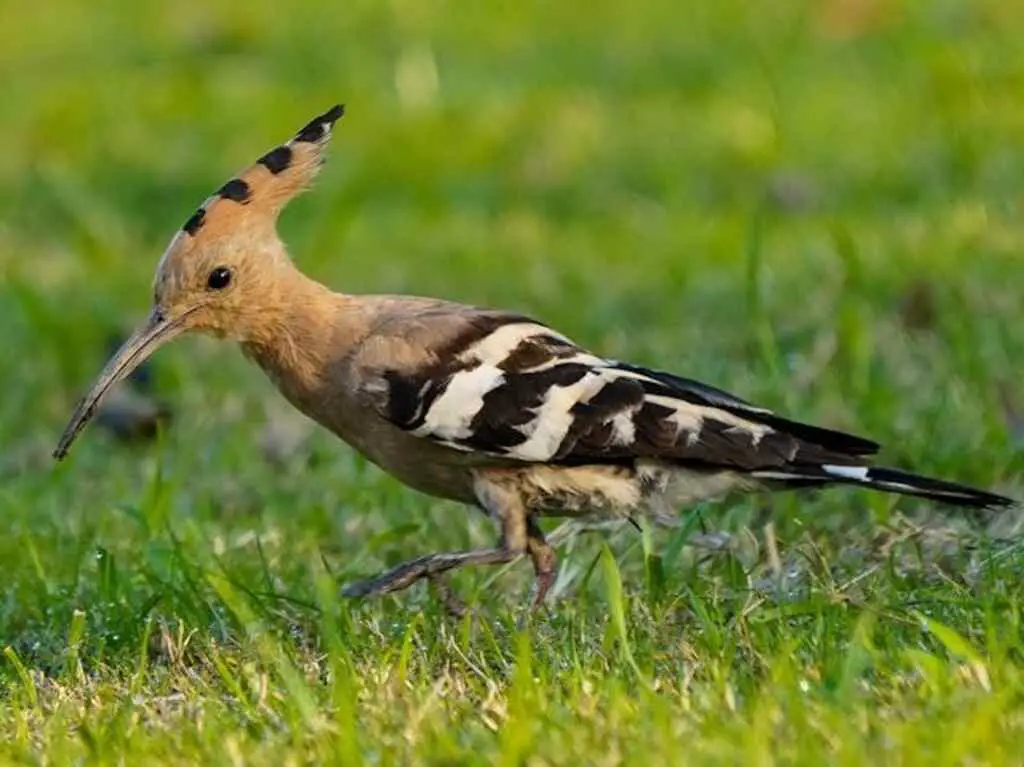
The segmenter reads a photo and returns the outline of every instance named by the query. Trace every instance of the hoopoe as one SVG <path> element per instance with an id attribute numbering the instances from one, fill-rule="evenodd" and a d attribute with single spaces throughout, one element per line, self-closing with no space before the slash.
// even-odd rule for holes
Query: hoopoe
<path id="1" fill-rule="evenodd" d="M 868 439 L 794 421 L 700 382 L 595 355 L 545 324 L 521 315 L 429 298 L 397 295 L 347 295 L 333 292 L 297 270 L 276 231 L 276 218 L 285 204 L 313 182 L 342 107 L 338 105 L 310 121 L 292 139 L 268 152 L 207 199 L 175 234 L 157 267 L 150 316 L 113 356 L 72 416 L 53 456 L 63 458 L 107 391 L 162 345 L 186 331 L 197 331 L 236 341 L 296 408 L 324 426 L 380 467 L 417 491 L 479 508 L 496 522 L 501 536 L 493 548 L 427 555 L 343 588 L 345 596 L 368 596 L 393 592 L 465 565 L 501 564 L 529 555 L 535 572 L 533 605 L 543 601 L 555 574 L 555 554 L 537 521 L 544 516 L 595 522 L 646 516 L 656 523 L 670 523 L 682 508 L 735 491 L 770 490 L 844 484 L 972 507 L 1010 506 L 1011 499 L 966 486 L 870 464 L 880 445 Z"/>

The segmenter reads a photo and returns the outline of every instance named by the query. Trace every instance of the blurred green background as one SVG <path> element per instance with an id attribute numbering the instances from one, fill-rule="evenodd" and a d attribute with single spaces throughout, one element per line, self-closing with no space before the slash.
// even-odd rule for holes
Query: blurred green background
<path id="1" fill-rule="evenodd" d="M 154 266 L 167 241 L 210 191 L 334 102 L 348 105 L 317 188 L 285 211 L 280 228 L 302 269 L 342 291 L 419 293 L 517 309 L 552 323 L 595 351 L 697 377 L 797 417 L 864 433 L 886 443 L 885 460 L 1020 496 L 1024 435 L 1021 177 L 1024 136 L 1024 16 L 1016 3 L 888 0 L 498 3 L 414 2 L 2 2 L 0 32 L 0 371 L 0 476 L 0 645 L 10 649 L 0 666 L 0 729 L 21 759 L 40 749 L 101 760 L 118 749 L 199 759 L 361 754 L 391 760 L 567 759 L 569 731 L 593 761 L 611 760 L 639 737 L 654 759 L 686 742 L 696 760 L 778 753 L 786 759 L 867 758 L 900 743 L 907 753 L 943 753 L 953 734 L 973 758 L 1010 758 L 1021 732 L 1019 654 L 1019 513 L 969 522 L 919 503 L 842 491 L 706 507 L 698 524 L 736 543 L 710 563 L 679 536 L 656 532 L 651 550 L 633 533 L 613 538 L 626 594 L 595 560 L 601 540 L 584 540 L 566 554 L 561 596 L 539 637 L 529 692 L 511 683 L 530 670 L 511 617 L 481 634 L 451 627 L 425 590 L 364 606 L 324 605 L 318 567 L 341 579 L 425 552 L 485 542 L 493 532 L 470 512 L 412 494 L 297 418 L 235 349 L 204 339 L 183 340 L 156 357 L 153 393 L 174 414 L 161 442 L 122 444 L 99 426 L 84 433 L 67 465 L 53 466 L 47 453 L 117 335 L 145 316 Z M 524 593 L 525 570 L 465 574 L 456 581 L 491 616 L 512 615 Z M 326 638 L 341 637 L 351 685 L 318 682 Z M 960 645 L 938 642 L 911 614 L 925 594 Z M 780 555 L 801 589 L 753 597 L 752 583 L 778 569 Z M 622 660 L 607 600 L 626 610 L 639 670 Z M 660 679 L 661 693 L 630 696 L 635 672 Z M 1003 681 L 1002 698 L 961 670 L 981 667 Z M 206 713 L 206 731 L 187 710 L 154 704 L 174 694 Z M 175 738 L 143 733 L 148 717 L 183 728 Z M 759 717 L 808 696 L 772 730 Z M 783 549 L 768 557 L 762 526 L 770 520 Z M 240 704 L 257 693 L 265 668 L 270 702 Z M 859 589 L 836 597 L 837 567 Z M 864 615 L 883 625 L 865 640 Z M 907 646 L 935 660 L 906 659 Z M 817 617 L 791 623 L 791 609 Z M 339 626 L 319 622 L 340 609 Z"/>

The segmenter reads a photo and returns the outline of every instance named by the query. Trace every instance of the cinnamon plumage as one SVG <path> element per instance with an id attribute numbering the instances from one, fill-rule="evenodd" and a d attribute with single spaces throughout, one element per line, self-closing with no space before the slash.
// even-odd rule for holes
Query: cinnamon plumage
<path id="1" fill-rule="evenodd" d="M 289 141 L 271 150 L 208 198 L 173 238 L 157 267 L 152 311 L 143 325 L 113 356 L 75 412 L 54 454 L 62 458 L 107 391 L 159 347 L 184 332 L 199 331 L 236 341 L 294 406 L 413 489 L 480 508 L 495 522 L 501 534 L 493 548 L 423 556 L 342 590 L 353 597 L 389 593 L 464 565 L 505 563 L 529 555 L 536 573 L 534 604 L 541 603 L 553 580 L 556 557 L 537 520 L 550 516 L 586 521 L 647 518 L 668 523 L 696 502 L 730 493 L 845 484 L 971 507 L 1006 506 L 1011 499 L 967 486 L 870 464 L 879 444 L 863 438 L 794 421 L 700 382 L 594 355 L 546 324 L 518 314 L 414 296 L 340 294 L 310 279 L 297 269 L 275 229 L 279 210 L 313 181 L 342 107 L 337 106 L 310 121 Z"/>

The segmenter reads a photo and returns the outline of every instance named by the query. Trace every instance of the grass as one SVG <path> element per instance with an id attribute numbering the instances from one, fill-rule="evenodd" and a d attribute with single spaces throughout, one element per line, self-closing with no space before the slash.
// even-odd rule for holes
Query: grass
<path id="1" fill-rule="evenodd" d="M 1019 763 L 1024 724 L 1021 514 L 976 515 L 847 490 L 738 500 L 686 511 L 680 529 L 580 536 L 563 548 L 557 598 L 547 613 L 519 627 L 529 567 L 462 573 L 454 580 L 482 620 L 453 622 L 424 588 L 368 604 L 339 601 L 335 584 L 420 553 L 487 542 L 493 532 L 478 514 L 407 491 L 321 432 L 308 430 L 235 350 L 205 339 L 181 341 L 156 357 L 153 387 L 175 416 L 159 441 L 124 444 L 94 426 L 59 468 L 47 456 L 76 399 L 103 362 L 109 339 L 145 315 L 151 273 L 164 243 L 211 189 L 335 100 L 349 105 L 318 189 L 286 211 L 281 228 L 305 270 L 342 290 L 420 292 L 528 311 L 599 351 L 701 378 L 797 416 L 883 440 L 886 461 L 1021 496 L 1024 323 L 1021 202 L 1024 60 L 1009 3 L 849 0 L 781 4 L 593 0 L 587 4 L 307 3 L 293 10 L 267 0 L 93 5 L 57 0 L 5 9 L 0 45 L 6 97 L 0 102 L 0 233 L 2 360 L 0 491 L 0 761 L 7 763 L 126 763 L 343 764 Z"/>

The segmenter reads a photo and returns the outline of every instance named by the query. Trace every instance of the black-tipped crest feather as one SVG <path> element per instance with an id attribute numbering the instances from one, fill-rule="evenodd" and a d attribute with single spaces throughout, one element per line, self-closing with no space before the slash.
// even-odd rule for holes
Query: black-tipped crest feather
<path id="1" fill-rule="evenodd" d="M 344 115 L 345 109 L 344 105 L 337 104 L 323 114 L 314 118 L 301 129 L 295 136 L 295 141 L 304 142 L 316 142 L 321 140 L 327 134 L 334 123 Z"/>

